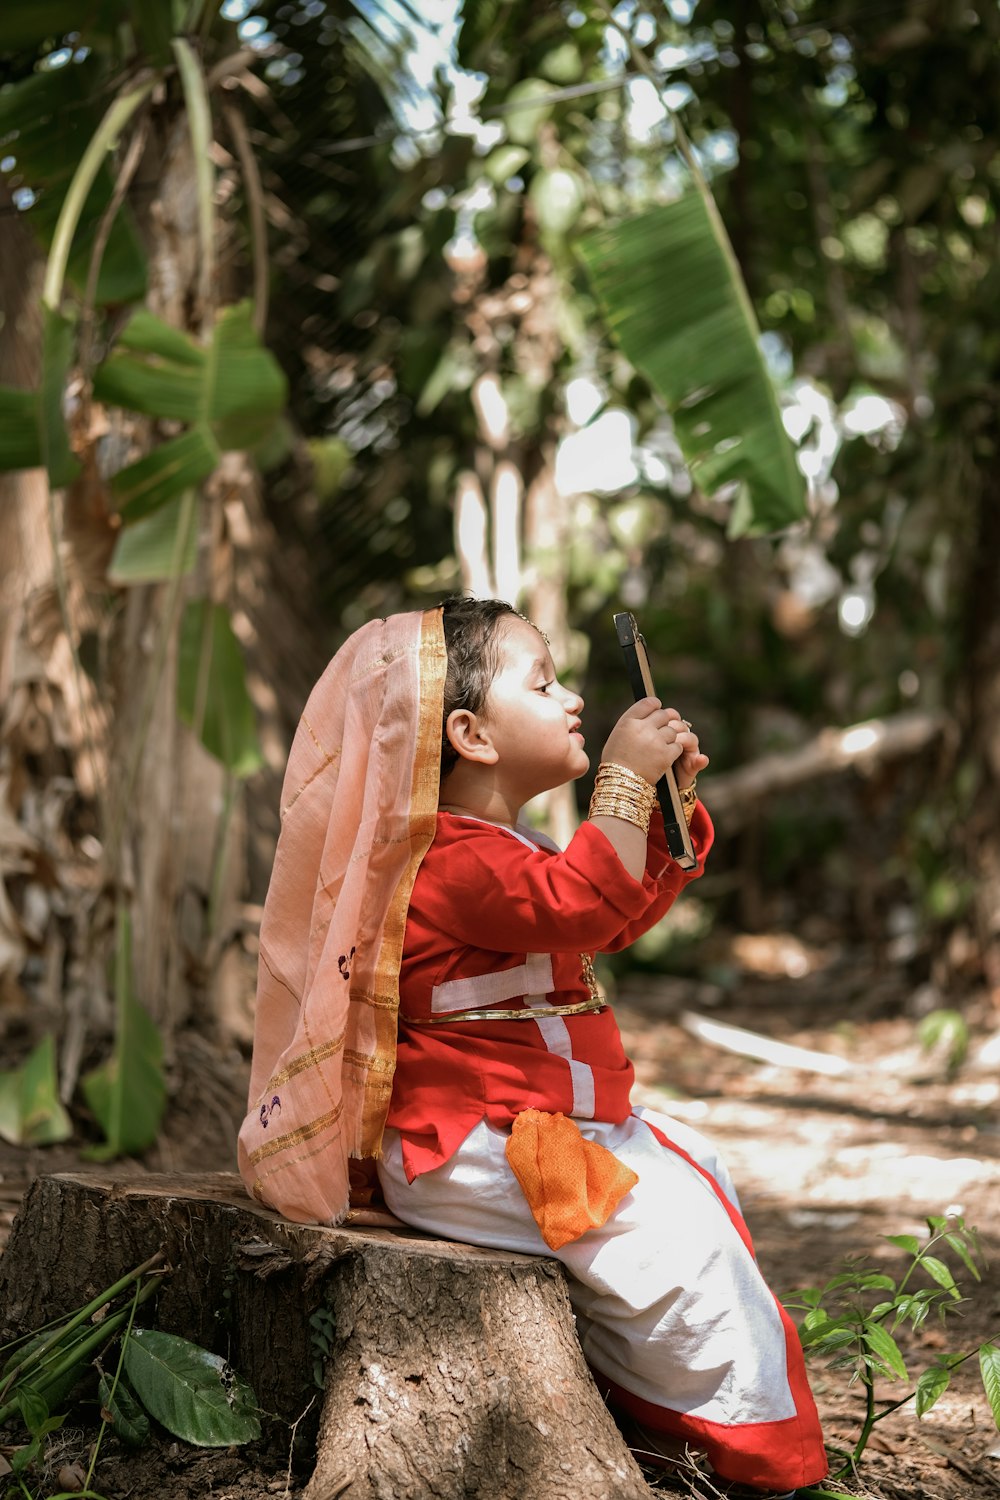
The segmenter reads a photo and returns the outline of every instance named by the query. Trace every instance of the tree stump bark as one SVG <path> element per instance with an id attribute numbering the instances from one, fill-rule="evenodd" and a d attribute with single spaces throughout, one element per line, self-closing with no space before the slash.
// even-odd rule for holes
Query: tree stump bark
<path id="1" fill-rule="evenodd" d="M 72 1173 L 38 1179 L 29 1192 L 0 1265 L 0 1320 L 7 1335 L 21 1334 L 80 1305 L 162 1247 L 172 1268 L 156 1298 L 155 1324 L 223 1354 L 252 1385 L 268 1421 L 265 1439 L 288 1450 L 291 1423 L 299 1459 L 313 1470 L 303 1500 L 585 1500 L 649 1500 L 650 1492 L 595 1387 L 581 1354 L 562 1271 L 555 1261 L 439 1241 L 405 1229 L 297 1226 L 249 1201 L 235 1173 L 183 1177 Z M 324 1366 L 316 1325 L 330 1338 Z"/>

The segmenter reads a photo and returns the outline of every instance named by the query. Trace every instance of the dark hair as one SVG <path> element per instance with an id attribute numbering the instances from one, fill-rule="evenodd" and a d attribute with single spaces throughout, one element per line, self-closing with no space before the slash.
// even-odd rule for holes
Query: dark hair
<path id="1" fill-rule="evenodd" d="M 483 712 L 490 686 L 500 666 L 499 641 L 501 624 L 505 619 L 518 613 L 510 604 L 498 599 L 479 599 L 469 596 L 452 596 L 443 601 L 443 625 L 448 661 L 443 704 L 441 774 L 443 780 L 457 763 L 459 756 L 448 740 L 446 726 L 449 714 L 458 708 L 478 714 Z"/>

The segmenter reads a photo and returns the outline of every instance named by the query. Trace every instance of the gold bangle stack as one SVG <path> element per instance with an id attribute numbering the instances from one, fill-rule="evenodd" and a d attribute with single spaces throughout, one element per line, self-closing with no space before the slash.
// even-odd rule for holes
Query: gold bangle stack
<path id="1" fill-rule="evenodd" d="M 679 798 L 687 825 L 690 826 L 698 800 L 695 780 L 687 787 L 678 789 Z"/>
<path id="2" fill-rule="evenodd" d="M 639 828 L 644 834 L 648 832 L 650 817 L 656 798 L 655 787 L 630 768 L 611 762 L 602 762 L 598 768 L 589 811 L 589 817 L 606 816 L 618 818 Z"/>

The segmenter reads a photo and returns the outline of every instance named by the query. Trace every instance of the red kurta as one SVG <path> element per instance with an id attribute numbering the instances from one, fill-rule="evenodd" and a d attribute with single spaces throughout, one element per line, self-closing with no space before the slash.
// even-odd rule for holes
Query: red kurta
<path id="1" fill-rule="evenodd" d="M 528 1107 L 617 1124 L 628 1117 L 633 1076 L 612 1011 L 525 1020 L 445 1020 L 451 1012 L 577 1004 L 590 996 L 580 955 L 620 950 L 659 922 L 687 883 L 701 873 L 714 834 L 707 812 L 699 803 L 690 829 L 699 867 L 686 873 L 668 856 L 660 811 L 653 809 L 644 879 L 633 880 L 605 836 L 589 821 L 583 823 L 564 852 L 536 845 L 524 834 L 468 817 L 439 812 L 437 834 L 419 869 L 409 907 L 400 977 L 400 1030 L 393 1091 L 387 1123 L 401 1132 L 405 1170 L 410 1180 L 445 1163 L 481 1118 L 503 1128 Z"/>

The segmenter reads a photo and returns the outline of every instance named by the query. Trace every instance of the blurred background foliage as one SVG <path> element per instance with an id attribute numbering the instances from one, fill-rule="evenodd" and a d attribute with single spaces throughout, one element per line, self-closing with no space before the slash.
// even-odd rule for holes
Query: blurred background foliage
<path id="1" fill-rule="evenodd" d="M 277 778 L 307 688 L 346 633 L 371 616 L 432 603 L 460 587 L 506 592 L 551 634 L 559 663 L 586 695 L 588 743 L 599 746 L 627 696 L 610 614 L 626 606 L 640 617 L 663 694 L 698 725 L 717 789 L 720 845 L 687 919 L 641 946 L 635 964 L 731 975 L 720 932 L 789 931 L 810 951 L 860 952 L 896 978 L 892 1004 L 958 1005 L 994 1027 L 1000 982 L 1000 501 L 997 460 L 1000 21 L 996 8 L 947 0 L 621 3 L 587 0 L 246 0 L 165 10 L 167 43 L 149 22 L 130 58 L 100 45 L 123 9 L 94 2 L 71 31 L 19 22 L 17 5 L 0 22 L 4 233 L 50 232 L 59 185 L 20 161 L 12 89 L 57 67 L 73 82 L 65 117 L 91 129 L 121 78 L 185 31 L 213 87 L 217 279 L 230 300 L 256 289 L 264 341 L 289 383 L 285 417 L 261 430 L 248 467 L 208 511 L 199 600 L 228 608 L 217 629 L 244 651 L 261 740 L 212 794 L 229 830 L 243 807 L 243 843 L 201 871 L 197 900 L 213 919 L 184 940 L 177 1002 L 138 987 L 167 1037 L 194 1022 L 191 996 L 211 992 L 213 1024 L 247 1044 L 253 920 L 273 851 Z M 674 201 L 691 182 L 691 156 L 712 188 L 760 327 L 761 347 L 808 490 L 803 520 L 754 536 L 733 486 L 711 494 L 694 484 L 663 398 L 610 337 L 579 250 L 586 234 L 613 220 Z M 70 777 L 74 858 L 96 826 L 72 733 L 51 732 L 27 751 L 22 720 L 4 736 L 8 816 L 24 824 L 24 785 Z M 38 863 L 7 877 L 9 1013 L 56 971 L 51 935 L 74 925 L 66 905 L 31 926 L 29 892 Z M 170 74 L 126 203 L 147 250 L 161 230 Z M 7 290 L 0 382 L 31 385 L 15 359 L 16 301 Z M 108 643 L 124 608 L 104 579 L 97 624 L 79 642 Z M 831 732 L 872 722 L 867 755 L 846 754 Z M 266 309 L 250 229 L 256 211 L 266 222 Z M 127 294 L 113 289 L 103 339 L 121 331 Z M 195 718 L 197 663 L 187 666 L 185 724 Z M 539 812 L 564 834 L 574 810 L 556 806 Z M 663 318 L 684 299 L 664 276 Z M 187 899 L 182 881 L 166 916 L 170 926 Z M 192 293 L 179 324 L 199 326 Z M 63 1092 L 76 1070 L 63 1048 Z"/>
<path id="2" fill-rule="evenodd" d="M 697 719 L 717 772 L 805 742 L 821 728 L 914 710 L 944 715 L 946 730 L 919 754 L 763 798 L 717 862 L 724 909 L 738 920 L 831 918 L 858 937 L 890 932 L 928 959 L 961 919 L 970 925 L 951 951 L 972 976 L 997 917 L 986 807 L 995 807 L 990 649 L 996 645 L 996 381 L 997 17 L 945 4 L 671 6 L 479 4 L 463 11 L 455 55 L 435 76 L 445 130 L 400 124 L 429 116 L 345 85 L 332 95 L 355 111 L 315 159 L 303 155 L 299 133 L 263 153 L 304 228 L 320 217 L 294 272 L 296 315 L 274 320 L 271 343 L 290 372 L 297 420 L 339 457 L 324 501 L 286 470 L 267 486 L 270 498 L 298 516 L 310 548 L 330 547 L 318 574 L 318 598 L 347 628 L 374 610 L 429 599 L 462 582 L 452 534 L 456 480 L 484 445 L 470 392 L 483 367 L 497 370 L 511 415 L 510 449 L 527 480 L 551 459 L 567 469 L 565 586 L 576 655 L 596 742 L 620 702 L 620 677 L 608 615 L 618 601 L 639 612 L 667 693 Z M 810 519 L 764 541 L 727 536 L 728 507 L 693 491 L 661 404 L 606 338 L 573 248 L 578 236 L 601 217 L 671 199 L 687 177 L 676 143 L 678 114 L 720 204 L 764 335 L 763 342 L 810 487 Z M 326 65 L 343 79 L 362 28 L 348 18 L 335 49 L 329 13 L 286 6 L 260 10 L 279 55 L 264 68 L 281 107 L 325 137 Z M 573 479 L 571 448 L 578 422 L 595 437 Z M 401 13 L 380 32 L 405 52 L 410 25 Z M 322 171 L 339 173 L 334 233 Z M 970 911 L 980 873 L 983 910 Z M 351 144 L 381 131 L 384 145 Z"/>

